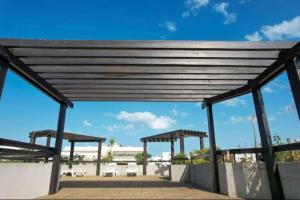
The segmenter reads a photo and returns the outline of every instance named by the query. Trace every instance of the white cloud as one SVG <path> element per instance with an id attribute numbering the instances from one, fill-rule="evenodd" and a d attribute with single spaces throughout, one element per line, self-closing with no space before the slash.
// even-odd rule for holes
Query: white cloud
<path id="1" fill-rule="evenodd" d="M 176 116 L 179 114 L 179 113 L 175 107 L 174 106 L 171 110 L 171 113 Z"/>
<path id="2" fill-rule="evenodd" d="M 166 116 L 157 116 L 154 114 L 150 112 L 137 112 L 131 113 L 124 111 L 122 111 L 117 115 L 117 119 L 122 120 L 127 122 L 136 123 L 141 123 L 147 125 L 149 128 L 154 129 L 163 129 L 170 128 L 172 125 L 176 124 L 176 120 Z"/>
<path id="3" fill-rule="evenodd" d="M 281 40 L 286 39 L 299 38 L 300 36 L 300 16 L 298 16 L 293 19 L 289 21 L 286 21 L 286 20 L 278 24 L 276 24 L 272 26 L 263 26 L 261 29 L 261 31 L 267 39 L 272 40 Z"/>
<path id="4" fill-rule="evenodd" d="M 175 22 L 170 21 L 166 21 L 163 23 L 158 25 L 163 28 L 164 28 L 170 32 L 176 32 L 177 31 L 177 27 Z"/>
<path id="5" fill-rule="evenodd" d="M 236 18 L 237 18 L 236 14 L 232 12 L 228 12 L 229 3 L 225 2 L 220 2 L 222 3 L 218 3 L 214 5 L 213 9 L 217 12 L 223 14 L 225 18 L 224 24 L 230 24 L 236 22 Z"/>
<path id="6" fill-rule="evenodd" d="M 232 98 L 234 99 L 229 99 L 223 102 L 220 103 L 227 107 L 236 107 L 241 105 L 245 105 L 246 103 L 247 102 L 243 99 L 239 98 Z"/>
<path id="7" fill-rule="evenodd" d="M 300 16 L 297 16 L 292 19 L 288 21 L 289 20 L 285 20 L 277 24 L 273 25 L 266 25 L 261 27 L 260 30 L 255 32 L 254 34 L 246 35 L 245 38 L 250 41 L 259 41 L 263 39 L 264 38 L 270 40 L 281 40 L 292 39 L 296 39 L 300 38 Z M 259 40 L 254 40 L 256 39 L 261 39 Z"/>
<path id="8" fill-rule="evenodd" d="M 118 130 L 127 131 L 133 131 L 135 130 L 135 126 L 132 124 L 125 124 L 127 125 L 121 124 L 118 125 L 116 124 L 112 125 L 110 125 L 105 127 L 105 129 L 109 132 L 113 132 Z"/>
<path id="9" fill-rule="evenodd" d="M 263 91 L 267 93 L 273 93 L 274 92 L 272 88 L 269 86 L 267 86 L 263 88 Z"/>
<path id="10" fill-rule="evenodd" d="M 201 7 L 204 7 L 208 5 L 209 4 L 209 0 L 186 0 L 185 3 L 186 8 L 187 8 L 182 14 L 182 18 L 185 18 L 191 16 L 197 16 L 199 11 Z"/>
<path id="11" fill-rule="evenodd" d="M 258 31 L 256 31 L 252 34 L 246 35 L 245 38 L 250 41 L 261 41 L 262 39 L 262 37 Z"/>
<path id="12" fill-rule="evenodd" d="M 198 107 L 202 107 L 202 103 L 201 102 L 197 102 L 195 105 Z"/>
<path id="13" fill-rule="evenodd" d="M 83 123 L 84 126 L 89 127 L 93 127 L 93 124 L 90 122 L 86 120 L 84 120 Z"/>
<path id="14" fill-rule="evenodd" d="M 229 120 L 231 123 L 237 123 L 242 122 L 249 121 L 249 117 L 235 116 L 231 116 Z"/>

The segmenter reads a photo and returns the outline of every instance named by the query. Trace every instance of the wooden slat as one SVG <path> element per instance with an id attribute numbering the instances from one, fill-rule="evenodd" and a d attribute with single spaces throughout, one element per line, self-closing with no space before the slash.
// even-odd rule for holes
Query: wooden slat
<path id="1" fill-rule="evenodd" d="M 53 84 L 71 84 L 69 85 L 76 84 L 89 84 L 93 85 L 98 84 L 110 85 L 114 84 L 123 85 L 152 85 L 150 84 L 157 85 L 157 84 L 164 85 L 185 85 L 204 84 L 208 84 L 215 85 L 213 84 L 220 85 L 220 84 L 227 85 L 225 84 L 232 85 L 242 85 L 247 83 L 247 81 L 243 80 L 109 80 L 81 79 L 46 79 L 48 83 Z"/>
<path id="2" fill-rule="evenodd" d="M 203 58 L 257 58 L 274 59 L 278 58 L 279 51 L 272 50 L 256 51 L 252 51 L 240 50 L 241 51 L 234 50 L 229 51 L 221 50 L 140 50 L 124 49 L 120 50 L 114 49 L 111 50 L 107 49 L 64 49 L 42 48 L 10 48 L 9 50 L 15 55 L 21 57 L 111 57 L 118 58 L 122 57 L 143 58 Z"/>
<path id="3" fill-rule="evenodd" d="M 289 48 L 295 44 L 295 42 L 256 42 L 250 42 L 218 41 L 157 41 L 153 40 L 139 41 L 116 41 L 104 40 L 100 41 L 84 40 L 41 40 L 19 39 L 0 39 L 0 43 L 5 46 L 14 47 L 40 47 L 63 48 L 92 48 L 127 49 L 149 49 L 147 48 L 154 49 L 284 49 Z"/>
<path id="4" fill-rule="evenodd" d="M 58 85 L 54 85 L 54 87 L 60 90 L 78 90 L 76 89 L 85 90 L 95 90 L 93 89 L 100 90 L 98 89 L 105 90 L 113 90 L 117 89 L 132 90 L 162 90 L 160 89 L 169 90 L 231 90 L 236 88 L 240 86 L 241 85 L 162 85 L 156 85 L 158 84 L 150 85 L 90 85 L 86 84 L 86 85 L 75 84 L 71 85 L 57 84 Z"/>
<path id="5" fill-rule="evenodd" d="M 216 67 L 208 66 L 155 66 L 151 65 L 147 66 L 117 66 L 113 65 L 111 66 L 107 65 L 91 66 L 84 65 L 78 66 L 50 65 L 37 65 L 35 66 L 30 66 L 33 71 L 40 73 L 101 73 L 124 74 L 174 74 L 199 74 L 203 73 L 212 74 L 228 73 L 237 74 L 247 73 L 254 74 L 263 72 L 267 68 L 263 67 L 246 66 L 244 67 L 220 66 Z"/>
<path id="6" fill-rule="evenodd" d="M 72 98 L 130 98 L 149 99 L 153 99 L 162 98 L 170 99 L 175 98 L 179 99 L 183 98 L 198 99 L 207 98 L 211 96 L 212 95 L 196 94 L 155 94 L 156 95 L 150 94 L 66 94 L 67 97 Z"/>
<path id="7" fill-rule="evenodd" d="M 166 58 L 71 58 L 65 57 L 61 58 L 39 57 L 34 58 L 30 57 L 20 57 L 20 60 L 29 65 L 161 65 L 170 65 L 201 66 L 251 66 L 269 66 L 276 61 L 273 59 L 258 59 L 260 60 L 252 59 L 204 59 L 206 58 L 201 59 L 189 58 L 191 59 L 173 58 L 174 59 Z"/>
<path id="8" fill-rule="evenodd" d="M 158 90 L 123 90 L 119 89 L 105 90 L 95 90 L 87 89 L 84 89 L 80 90 L 58 90 L 62 93 L 66 95 L 67 94 L 218 94 L 224 92 L 228 90 L 162 90 L 164 89 Z"/>
<path id="9" fill-rule="evenodd" d="M 187 98 L 181 99 L 173 98 L 169 99 L 163 98 L 150 99 L 142 98 L 141 99 L 137 98 L 69 98 L 73 101 L 96 101 L 101 102 L 99 101 L 116 102 L 201 102 L 204 100 L 202 99 L 195 99 Z"/>
<path id="10" fill-rule="evenodd" d="M 191 79 L 195 80 L 200 79 L 217 79 L 215 80 L 222 79 L 227 79 L 231 80 L 235 79 L 242 80 L 249 80 L 254 78 L 259 74 L 149 74 L 145 75 L 139 74 L 132 75 L 120 74 L 114 75 L 110 74 L 90 73 L 40 73 L 39 75 L 44 78 L 47 79 L 132 79 L 130 80 L 139 79 L 147 79 L 158 80 L 156 79 L 162 80 L 175 79 L 182 80 Z"/>

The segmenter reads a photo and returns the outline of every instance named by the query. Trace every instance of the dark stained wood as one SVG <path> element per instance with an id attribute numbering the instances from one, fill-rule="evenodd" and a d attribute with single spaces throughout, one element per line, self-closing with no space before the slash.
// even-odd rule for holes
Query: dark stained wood
<path id="1" fill-rule="evenodd" d="M 5 81 L 8 68 L 7 67 L 5 64 L 0 62 L 0 100 L 1 98 L 4 86 Z"/>
<path id="2" fill-rule="evenodd" d="M 30 68 L 38 73 L 90 73 L 113 74 L 144 74 L 142 75 L 149 74 L 203 74 L 201 73 L 208 74 L 222 74 L 220 73 L 229 74 L 255 74 L 263 72 L 267 67 L 251 66 L 218 66 L 182 66 L 178 65 L 174 66 L 161 66 L 149 65 L 145 66 L 139 65 L 140 66 L 135 66 L 103 65 L 74 65 L 70 66 L 66 65 L 31 65 Z"/>
<path id="3" fill-rule="evenodd" d="M 297 60 L 295 57 L 295 59 L 288 62 L 287 65 L 287 73 L 291 88 L 292 93 L 294 98 L 295 105 L 298 113 L 298 117 L 300 120 L 300 64 L 299 57 Z"/>
<path id="4" fill-rule="evenodd" d="M 200 142 L 200 150 L 203 150 L 204 148 L 204 138 L 200 136 L 199 138 Z"/>
<path id="5" fill-rule="evenodd" d="M 46 145 L 48 147 L 50 147 L 51 143 L 51 136 L 47 136 Z M 45 161 L 43 162 L 48 163 L 48 159 L 49 161 L 48 157 L 45 157 Z"/>
<path id="6" fill-rule="evenodd" d="M 262 149 L 262 154 L 265 162 L 267 174 L 268 175 L 269 183 L 272 199 L 284 199 L 284 195 L 279 174 L 278 167 L 276 164 L 276 160 L 272 145 L 272 140 L 269 129 L 268 122 L 264 105 L 262 94 L 260 89 L 254 89 L 252 93 L 254 102 L 258 125 L 261 139 Z"/>
<path id="7" fill-rule="evenodd" d="M 205 80 L 207 79 L 199 80 L 175 80 L 177 79 L 171 80 L 120 80 L 116 80 L 112 79 L 108 80 L 86 79 L 48 79 L 47 82 L 54 85 L 63 84 L 67 84 L 71 85 L 76 84 L 81 84 L 85 85 L 86 84 L 95 85 L 99 84 L 110 85 L 118 84 L 116 85 L 195 85 L 199 84 L 199 85 L 203 84 L 220 85 L 241 85 L 241 86 L 247 83 L 247 81 L 245 80 Z"/>
<path id="8" fill-rule="evenodd" d="M 200 50 L 171 50 L 165 49 L 157 50 L 141 49 L 137 50 L 131 49 L 120 49 L 122 50 L 114 49 L 65 49 L 61 48 L 57 49 L 51 48 L 10 48 L 9 50 L 15 55 L 19 57 L 87 57 L 92 58 L 96 57 L 117 58 L 127 57 L 134 58 L 246 58 L 269 59 L 274 59 L 278 58 L 279 50 L 259 50 L 255 51 L 239 50 Z"/>
<path id="9" fill-rule="evenodd" d="M 99 101 L 114 102 L 199 102 L 203 101 L 203 99 L 199 99 L 183 98 L 184 99 L 172 98 L 168 99 L 164 98 L 155 98 L 151 99 L 139 98 L 119 98 L 113 97 L 115 98 L 69 98 L 70 100 L 75 101 L 88 101 L 92 102 L 95 101 L 101 102 Z"/>
<path id="10" fill-rule="evenodd" d="M 171 148 L 171 152 L 170 150 L 171 154 L 171 160 L 173 160 L 174 156 L 174 141 L 172 138 L 170 142 Z"/>
<path id="11" fill-rule="evenodd" d="M 60 163 L 61 157 L 62 143 L 64 130 L 65 120 L 67 105 L 61 103 L 60 108 L 58 122 L 56 135 L 55 146 L 55 153 L 53 157 L 52 168 L 50 182 L 49 194 L 53 194 L 57 192 L 58 191 L 60 175 Z"/>
<path id="12" fill-rule="evenodd" d="M 184 135 L 180 135 L 179 140 L 180 138 L 180 152 L 181 154 L 185 154 L 184 140 Z"/>
<path id="13" fill-rule="evenodd" d="M 207 109 L 207 116 L 209 133 L 210 149 L 210 159 L 212 175 L 212 186 L 213 192 L 220 193 L 220 187 L 219 176 L 217 158 L 216 145 L 215 136 L 214 123 L 213 116 L 212 103 L 211 105 L 210 103 L 206 105 Z"/>
<path id="14" fill-rule="evenodd" d="M 4 47 L 3 47 L 0 42 L 0 57 L 4 58 L 9 63 L 9 67 L 14 71 L 20 75 L 25 79 L 35 86 L 43 91 L 48 95 L 54 99 L 59 102 L 61 102 L 73 108 L 73 104 L 65 97 L 61 94 L 54 88 L 30 68 L 19 59 L 12 54 Z"/>
<path id="15" fill-rule="evenodd" d="M 164 98 L 167 99 L 178 98 L 178 99 L 182 98 L 199 99 L 207 98 L 213 95 L 197 94 L 154 94 L 156 95 L 150 94 L 66 94 L 65 96 L 69 98 L 130 98 L 135 99 L 133 98 L 148 99 Z"/>
<path id="16" fill-rule="evenodd" d="M 276 60 L 270 59 L 261 59 L 257 60 L 253 59 L 204 59 L 206 58 L 201 59 L 189 58 L 190 59 L 172 58 L 173 59 L 167 58 L 107 58 L 73 58 L 65 57 L 61 58 L 35 57 L 36 58 L 30 57 L 24 57 L 19 59 L 27 65 L 157 65 L 161 66 L 165 65 L 170 66 L 174 65 L 195 66 L 263 66 L 269 66 Z"/>
<path id="17" fill-rule="evenodd" d="M 148 155 L 147 148 L 147 141 L 143 141 L 144 145 L 143 156 L 144 154 L 143 165 L 143 174 L 144 176 L 147 175 L 147 153 Z"/>
<path id="18" fill-rule="evenodd" d="M 69 160 L 69 166 L 68 164 L 69 169 L 72 169 L 74 157 L 74 148 L 75 142 L 73 141 L 69 142 L 71 143 L 70 151 Z"/>
<path id="19" fill-rule="evenodd" d="M 88 48 L 119 49 L 209 49 L 214 50 L 240 49 L 238 50 L 245 49 L 253 50 L 261 49 L 287 49 L 292 47 L 296 42 L 281 42 L 277 41 L 267 42 L 249 42 L 245 41 L 241 42 L 229 41 L 172 41 L 150 40 L 127 40 L 113 40 L 115 41 L 107 40 L 54 40 L 42 40 L 20 39 L 0 39 L 0 44 L 9 47 L 26 47 L 59 48 Z"/>
<path id="20" fill-rule="evenodd" d="M 176 130 L 160 134 L 149 136 L 141 138 L 141 142 L 146 141 L 161 140 L 165 140 L 169 142 L 169 141 L 173 140 L 175 141 L 181 137 L 187 137 L 191 136 L 200 137 L 207 137 L 206 132 L 200 131 L 196 131 L 186 130 L 178 129 L 180 130 Z"/>
<path id="21" fill-rule="evenodd" d="M 97 158 L 96 169 L 96 176 L 100 176 L 100 174 L 101 168 L 100 170 L 101 164 L 101 157 L 102 145 L 102 141 L 99 141 L 98 144 Z"/>

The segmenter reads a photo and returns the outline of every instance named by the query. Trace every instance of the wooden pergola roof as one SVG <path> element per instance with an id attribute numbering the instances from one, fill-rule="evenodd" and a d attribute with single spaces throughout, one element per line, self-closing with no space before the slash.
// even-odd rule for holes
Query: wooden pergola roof
<path id="1" fill-rule="evenodd" d="M 64 132 L 63 135 L 63 139 L 69 140 L 71 143 L 71 141 L 78 142 L 105 142 L 106 138 L 91 136 L 79 134 L 72 133 L 68 132 Z M 41 137 L 45 137 L 49 136 L 53 138 L 57 137 L 56 136 L 56 131 L 52 130 L 39 130 L 41 131 L 36 131 L 30 132 L 29 136 L 30 138 L 34 136 L 36 138 Z"/>
<path id="2" fill-rule="evenodd" d="M 55 99 L 72 107 L 72 101 L 170 101 L 199 102 L 203 101 L 212 103 L 246 93 L 259 84 L 266 81 L 282 70 L 284 64 L 299 52 L 299 43 L 293 42 L 226 42 L 192 41 L 108 41 L 46 40 L 0 39 L 0 61 L 8 63 L 11 68 Z"/>
<path id="3" fill-rule="evenodd" d="M 172 140 L 175 141 L 180 138 L 183 137 L 183 138 L 188 137 L 194 136 L 195 137 L 203 137 L 201 138 L 207 137 L 207 136 L 206 132 L 201 131 L 185 130 L 179 129 L 181 130 L 177 130 L 165 133 L 154 135 L 142 138 L 141 137 L 141 142 L 168 142 Z"/>

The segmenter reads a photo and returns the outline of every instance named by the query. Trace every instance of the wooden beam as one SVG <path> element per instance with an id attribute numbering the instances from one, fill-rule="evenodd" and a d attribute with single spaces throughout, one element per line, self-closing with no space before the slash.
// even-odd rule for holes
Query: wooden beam
<path id="1" fill-rule="evenodd" d="M 7 67 L 4 63 L 0 62 L 0 100 L 2 95 L 3 90 L 6 77 L 8 68 Z"/>
<path id="2" fill-rule="evenodd" d="M 86 58 L 73 58 L 65 57 L 61 58 L 37 57 L 24 57 L 19 59 L 28 65 L 154 65 L 165 66 L 163 65 L 172 66 L 182 65 L 185 66 L 257 66 L 266 67 L 271 65 L 275 60 L 273 59 L 207 59 L 205 58 L 201 59 L 193 58 L 185 59 L 178 58 L 174 59 L 168 58 L 160 59 L 162 58 L 92 58 L 94 59 Z"/>
<path id="3" fill-rule="evenodd" d="M 0 44 L 0 56 L 8 62 L 11 69 L 20 75 L 25 79 L 38 88 L 57 101 L 61 103 L 63 103 L 69 106 L 69 107 L 73 107 L 73 104 L 65 97 L 61 94 L 52 86 L 48 83 L 30 68 L 19 59 L 12 54 L 4 47 Z"/>
<path id="4" fill-rule="evenodd" d="M 53 157 L 52 167 L 50 183 L 49 194 L 53 194 L 57 192 L 58 191 L 60 175 L 60 163 L 61 157 L 62 143 L 64 130 L 65 120 L 67 105 L 61 103 L 60 108 L 58 121 L 57 130 L 55 144 L 55 153 Z"/>
<path id="5" fill-rule="evenodd" d="M 185 154 L 184 140 L 184 135 L 180 135 L 179 140 L 180 138 L 180 152 L 181 154 Z"/>
<path id="6" fill-rule="evenodd" d="M 170 99 L 175 98 L 180 99 L 184 98 L 195 99 L 201 99 L 209 97 L 213 95 L 201 94 L 142 94 L 144 93 L 138 94 L 101 94 L 97 93 L 93 94 L 67 94 L 65 95 L 69 98 L 118 98 L 130 98 L 135 99 L 133 98 L 148 99 L 157 99 L 161 98 Z"/>
<path id="7" fill-rule="evenodd" d="M 212 177 L 212 186 L 213 192 L 218 193 L 220 193 L 220 186 L 219 177 L 218 166 L 217 157 L 216 146 L 215 135 L 214 124 L 213 115 L 212 104 L 208 103 L 210 104 L 205 105 L 207 106 L 207 116 L 209 133 L 210 149 L 210 158 Z"/>
<path id="8" fill-rule="evenodd" d="M 128 75 L 141 74 L 145 75 L 146 74 L 223 74 L 255 74 L 263 72 L 267 67 L 251 66 L 225 66 L 227 67 L 221 66 L 182 66 L 178 65 L 174 66 L 162 66 L 150 65 L 144 66 L 140 65 L 136 66 L 105 65 L 71 65 L 73 66 L 65 65 L 30 65 L 30 68 L 37 73 L 90 73 L 113 74 L 113 75 L 120 74 Z"/>
<path id="9" fill-rule="evenodd" d="M 248 58 L 271 59 L 277 59 L 279 51 L 277 50 L 259 50 L 255 51 L 241 50 L 191 50 L 176 50 L 164 49 L 160 50 L 142 49 L 137 50 L 133 49 L 81 49 L 59 48 L 28 48 L 12 48 L 8 49 L 16 56 L 21 57 L 73 57 L 106 58 L 127 58 L 125 57 L 134 58 Z"/>
<path id="10" fill-rule="evenodd" d="M 254 89 L 252 93 L 254 102 L 257 119 L 261 140 L 262 148 L 262 152 L 263 158 L 265 162 L 267 173 L 269 181 L 268 180 L 271 193 L 272 199 L 284 199 L 284 195 L 281 183 L 280 175 L 279 174 L 278 167 L 276 164 L 276 158 L 273 149 L 272 144 L 272 140 L 269 129 L 268 122 L 263 100 L 262 94 L 260 89 Z"/>
<path id="11" fill-rule="evenodd" d="M 151 99 L 147 98 L 119 98 L 113 97 L 115 98 L 70 98 L 70 100 L 75 101 L 89 101 L 91 102 L 96 101 L 100 102 L 101 101 L 106 102 L 104 101 L 117 102 L 202 102 L 203 100 L 204 99 L 199 99 L 181 98 L 182 99 L 174 98 L 168 98 L 170 99 L 162 98 Z"/>
<path id="12" fill-rule="evenodd" d="M 143 162 L 143 175 L 146 176 L 147 174 L 147 141 L 144 141 L 144 149 L 143 153 L 144 157 Z"/>
<path id="13" fill-rule="evenodd" d="M 99 141 L 98 144 L 97 160 L 96 171 L 96 176 L 100 176 L 101 168 L 101 157 L 102 145 L 102 141 Z"/>
<path id="14" fill-rule="evenodd" d="M 68 164 L 69 169 L 72 169 L 74 157 L 74 148 L 75 142 L 73 141 L 69 142 L 71 143 L 70 149 L 69 162 L 69 166 Z"/>
<path id="15" fill-rule="evenodd" d="M 199 138 L 200 142 L 200 150 L 203 150 L 204 148 L 204 139 L 201 135 Z"/>
<path id="16" fill-rule="evenodd" d="M 295 59 L 288 62 L 287 65 L 287 73 L 291 88 L 294 99 L 295 105 L 298 113 L 298 117 L 300 120 L 300 65 L 299 56 L 298 59 L 296 57 Z"/>
<path id="17" fill-rule="evenodd" d="M 171 162 L 173 160 L 174 156 L 174 140 L 171 139 L 170 143 L 171 147 Z"/>
<path id="18" fill-rule="evenodd" d="M 50 147 L 51 143 L 51 136 L 48 135 L 47 137 L 46 146 L 49 147 Z M 48 157 L 45 157 L 45 163 L 48 163 L 48 159 L 49 161 Z"/>
<path id="19" fill-rule="evenodd" d="M 82 48 L 86 49 L 89 48 L 96 49 L 94 48 L 109 49 L 171 49 L 200 49 L 223 50 L 233 50 L 237 49 L 256 50 L 261 49 L 269 50 L 287 49 L 292 47 L 296 42 L 283 42 L 279 41 L 263 42 L 251 42 L 245 41 L 241 42 L 231 41 L 172 41 L 150 40 L 88 40 L 45 40 L 23 39 L 0 39 L 0 44 L 9 47 L 24 47 L 47 48 L 74 48 L 78 49 Z"/>

